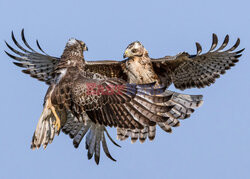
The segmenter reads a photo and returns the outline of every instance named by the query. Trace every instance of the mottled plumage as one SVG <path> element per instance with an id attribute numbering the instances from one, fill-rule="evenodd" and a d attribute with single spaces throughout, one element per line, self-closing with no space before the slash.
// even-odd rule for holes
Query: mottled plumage
<path id="1" fill-rule="evenodd" d="M 219 78 L 220 74 L 224 74 L 226 70 L 230 69 L 231 66 L 234 66 L 244 49 L 234 52 L 233 51 L 239 46 L 240 40 L 238 39 L 234 46 L 226 51 L 221 51 L 227 46 L 229 39 L 228 34 L 225 38 L 221 46 L 216 50 L 215 49 L 218 43 L 217 35 L 213 34 L 213 43 L 208 53 L 201 54 L 202 49 L 199 43 L 196 43 L 197 49 L 197 55 L 190 55 L 185 52 L 172 57 L 170 55 L 163 58 L 155 59 L 149 57 L 148 52 L 139 41 L 134 42 L 129 45 L 128 46 L 124 54 L 124 58 L 129 57 L 121 65 L 123 72 L 127 73 L 128 82 L 139 84 L 149 83 L 155 81 L 160 84 L 167 86 L 174 82 L 175 87 L 183 90 L 187 88 L 195 87 L 199 88 L 209 86 L 214 83 L 216 78 Z M 178 119 L 183 119 L 188 118 L 195 108 L 201 104 L 201 96 L 187 95 L 171 92 L 167 90 L 165 93 L 172 93 L 172 98 L 166 104 L 175 106 L 171 111 L 165 114 L 173 121 L 171 123 L 167 122 L 158 124 L 165 132 L 172 132 L 171 128 L 179 125 Z M 118 129 L 118 138 L 122 140 L 130 136 L 133 142 L 134 141 L 133 136 L 138 137 L 138 133 L 146 137 L 146 133 L 150 133 L 146 125 L 144 131 L 122 129 Z"/>
<path id="2" fill-rule="evenodd" d="M 139 41 L 130 44 L 125 51 L 124 56 L 129 58 L 121 62 L 121 71 L 127 75 L 122 74 L 122 77 L 126 76 L 126 79 L 131 83 L 141 84 L 148 83 L 155 81 L 160 84 L 168 86 L 174 83 L 175 87 L 182 90 L 193 87 L 202 88 L 206 86 L 209 86 L 227 70 L 234 66 L 244 49 L 234 52 L 233 51 L 240 45 L 240 40 L 238 39 L 233 47 L 225 51 L 221 51 L 227 46 L 229 39 L 229 35 L 226 36 L 221 46 L 216 51 L 215 49 L 218 43 L 217 35 L 213 34 L 213 40 L 211 48 L 207 53 L 201 54 L 202 49 L 199 43 L 196 43 L 197 51 L 197 55 L 189 55 L 186 51 L 175 56 L 167 56 L 163 58 L 155 59 L 149 57 L 147 51 Z M 174 105 L 174 109 L 165 114 L 173 121 L 169 124 L 168 122 L 158 124 L 164 131 L 171 132 L 171 126 L 178 126 L 179 122 L 178 119 L 183 119 L 188 118 L 195 108 L 200 106 L 202 98 L 202 96 L 186 95 L 172 92 L 167 90 L 165 93 L 170 93 L 174 94 L 171 100 L 166 105 Z M 118 129 L 117 133 L 118 135 L 118 139 L 122 140 L 130 136 L 133 143 L 139 135 L 146 137 L 150 130 L 149 131 L 146 125 L 144 131 L 122 129 Z M 156 129 L 152 126 L 150 139 L 153 139 L 155 134 Z M 97 62 L 100 64 L 93 64 L 93 66 L 104 66 L 105 62 Z M 117 62 L 114 62 L 117 68 Z M 96 70 L 100 70 L 97 67 Z M 143 142 L 145 140 L 139 140 Z"/>
<path id="3" fill-rule="evenodd" d="M 84 42 L 74 39 L 70 39 L 67 43 L 61 58 L 51 57 L 45 54 L 37 42 L 39 48 L 44 54 L 38 53 L 29 46 L 25 39 L 22 30 L 22 38 L 29 51 L 20 46 L 12 33 L 13 42 L 24 52 L 19 52 L 6 43 L 9 48 L 20 57 L 13 56 L 7 52 L 6 53 L 11 57 L 20 62 L 15 65 L 26 68 L 24 72 L 50 85 L 48 90 L 44 99 L 44 108 L 33 136 L 31 149 L 39 148 L 42 144 L 44 148 L 53 141 L 55 134 L 59 134 L 61 128 L 67 134 L 72 138 L 74 146 L 78 147 L 86 133 L 86 148 L 88 151 L 88 157 L 90 160 L 94 154 L 97 165 L 99 163 L 100 153 L 100 145 L 102 145 L 104 152 L 110 159 L 114 160 L 110 154 L 106 143 L 105 134 L 115 145 L 119 146 L 109 135 L 105 127 L 107 126 L 114 127 L 125 130 L 131 130 L 132 141 L 134 141 L 139 137 L 141 141 L 145 140 L 145 134 L 152 140 L 154 138 L 155 130 L 154 126 L 158 123 L 166 123 L 172 126 L 177 126 L 173 118 L 165 114 L 172 112 L 177 106 L 166 103 L 172 99 L 175 94 L 163 92 L 167 89 L 163 86 L 156 87 L 153 81 L 146 84 L 128 85 L 124 78 L 115 73 L 115 69 L 120 69 L 114 67 L 112 72 L 108 73 L 104 76 L 99 73 L 91 72 L 90 68 L 84 59 L 83 51 L 88 50 Z M 122 75 L 126 76 L 126 71 L 122 71 Z M 122 78 L 113 78 L 118 76 Z M 98 91 L 100 86 L 102 90 Z M 94 84 L 94 88 L 90 86 Z"/>
<path id="4" fill-rule="evenodd" d="M 74 147 L 78 147 L 82 139 L 86 134 L 86 145 L 89 160 L 94 155 L 97 163 L 99 162 L 100 152 L 100 144 L 102 144 L 103 149 L 107 156 L 112 159 L 107 147 L 105 135 L 115 144 L 115 143 L 106 130 L 105 126 L 117 127 L 117 136 L 121 141 L 131 136 L 131 141 L 134 142 L 139 139 L 143 143 L 147 137 L 151 140 L 155 139 L 156 124 L 160 126 L 164 131 L 168 132 L 172 131 L 171 127 L 179 126 L 179 119 L 183 119 L 188 118 L 193 111 L 202 104 L 202 95 L 186 95 L 166 90 L 161 96 L 165 98 L 154 97 L 146 95 L 140 96 L 138 92 L 145 90 L 145 86 L 125 86 L 124 90 L 121 95 L 110 96 L 100 95 L 88 96 L 86 84 L 92 82 L 101 86 L 118 85 L 124 86 L 125 82 L 140 84 L 144 84 L 149 83 L 151 87 L 157 88 L 160 84 L 167 87 L 172 83 L 179 89 L 183 90 L 187 88 L 195 87 L 199 88 L 211 85 L 222 74 L 237 62 L 241 54 L 244 49 L 234 52 L 240 43 L 239 38 L 233 47 L 226 51 L 222 51 L 228 43 L 229 39 L 228 34 L 221 46 L 215 51 L 218 41 L 217 36 L 213 33 L 213 42 L 209 52 L 201 55 L 201 47 L 197 42 L 197 55 L 190 55 L 186 52 L 173 56 L 167 56 L 163 58 L 154 59 L 149 57 L 147 51 L 140 42 L 131 43 L 127 49 L 131 49 L 130 54 L 127 52 L 123 55 L 130 58 L 123 61 L 114 61 L 110 60 L 102 61 L 85 61 L 81 53 L 82 49 L 75 51 L 72 49 L 65 50 L 61 58 L 53 57 L 46 54 L 41 48 L 37 40 L 37 45 L 41 52 L 37 52 L 31 48 L 25 39 L 23 30 L 21 34 L 24 43 L 28 50 L 22 47 L 17 41 L 12 32 L 12 38 L 15 44 L 22 51 L 17 51 L 6 42 L 8 48 L 19 56 L 15 56 L 7 52 L 8 56 L 18 61 L 13 64 L 24 68 L 23 72 L 28 74 L 32 77 L 45 82 L 50 86 L 45 98 L 44 109 L 51 109 L 49 110 L 44 110 L 40 119 L 35 133 L 33 139 L 32 148 L 39 148 L 41 144 L 45 147 L 52 142 L 54 135 L 60 131 L 55 125 L 56 119 L 55 114 L 52 109 L 47 107 L 54 107 L 60 121 L 63 132 L 69 135 L 73 140 Z M 128 91 L 134 91 L 129 95 L 124 95 Z M 147 90 L 143 92 L 146 94 Z"/>
<path id="5" fill-rule="evenodd" d="M 224 51 L 223 50 L 227 45 L 229 41 L 229 37 L 227 34 L 221 46 L 215 50 L 218 43 L 217 35 L 213 34 L 213 40 L 211 48 L 207 53 L 201 54 L 202 50 L 200 43 L 196 43 L 197 51 L 197 55 L 189 55 L 186 51 L 175 56 L 168 56 L 161 58 L 151 58 L 154 71 L 164 84 L 168 87 L 172 82 L 179 89 L 183 90 L 187 88 L 195 87 L 200 88 L 211 85 L 219 76 L 236 64 L 244 49 L 234 52 L 234 50 L 240 45 L 240 39 L 237 40 L 234 46 Z M 12 32 L 12 38 L 14 42 L 21 51 L 18 51 L 13 48 L 6 42 L 7 46 L 15 53 L 21 57 L 14 56 L 7 52 L 6 53 L 12 58 L 18 61 L 13 63 L 16 65 L 25 68 L 22 72 L 29 74 L 33 77 L 50 84 L 51 79 L 53 79 L 53 72 L 60 60 L 60 58 L 47 55 L 41 48 L 37 40 L 36 42 L 38 47 L 41 51 L 41 54 L 32 49 L 25 39 L 23 30 L 21 34 L 24 43 L 29 50 L 27 50 L 20 45 L 15 38 Z M 127 76 L 123 67 L 127 61 L 103 60 L 105 61 L 86 61 L 85 68 L 92 72 L 100 74 L 109 77 L 115 77 L 127 80 Z"/>
<path id="6" fill-rule="evenodd" d="M 188 118 L 195 108 L 199 107 L 202 103 L 202 95 L 187 95 L 181 94 L 167 90 L 165 92 L 166 95 L 170 95 L 173 97 L 164 104 L 168 106 L 172 106 L 174 107 L 163 115 L 168 116 L 169 120 L 165 122 L 157 122 L 155 126 L 150 126 L 144 125 L 144 128 L 142 130 L 132 129 L 125 129 L 117 128 L 117 135 L 118 139 L 123 140 L 130 136 L 133 144 L 139 137 L 140 142 L 144 142 L 148 136 L 149 140 L 154 140 L 156 133 L 156 127 L 157 123 L 165 132 L 171 133 L 172 131 L 171 127 L 176 127 L 180 125 L 178 118 L 179 119 L 184 119 Z M 126 49 L 124 54 L 124 58 L 127 58 L 124 63 L 123 67 L 123 72 L 127 74 L 128 81 L 129 83 L 142 84 L 156 82 L 156 86 L 162 84 L 161 80 L 155 72 L 152 64 L 151 60 L 148 55 L 148 52 L 140 42 L 137 41 L 130 44 Z"/>
<path id="7" fill-rule="evenodd" d="M 217 36 L 213 33 L 213 40 L 212 45 L 210 49 L 207 53 L 201 54 L 202 50 L 200 43 L 196 43 L 197 51 L 197 55 L 190 55 L 185 52 L 179 54 L 175 56 L 167 56 L 163 58 L 155 59 L 151 59 L 154 66 L 156 72 L 159 76 L 162 82 L 166 85 L 174 84 L 176 88 L 183 90 L 185 89 L 194 87 L 199 88 L 203 88 L 210 85 L 215 82 L 216 78 L 218 78 L 233 66 L 240 60 L 237 59 L 241 56 L 244 49 L 239 50 L 235 52 L 233 51 L 240 45 L 240 39 L 238 38 L 236 42 L 232 47 L 227 50 L 223 51 L 223 50 L 227 45 L 229 41 L 229 37 L 227 34 L 222 44 L 219 48 L 215 50 L 217 46 L 218 42 Z"/>

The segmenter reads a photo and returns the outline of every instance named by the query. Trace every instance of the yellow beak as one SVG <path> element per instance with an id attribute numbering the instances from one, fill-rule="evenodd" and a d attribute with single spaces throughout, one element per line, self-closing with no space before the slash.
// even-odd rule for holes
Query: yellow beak
<path id="1" fill-rule="evenodd" d="M 124 58 L 130 57 L 129 56 L 129 50 L 128 49 L 124 52 L 123 57 Z"/>

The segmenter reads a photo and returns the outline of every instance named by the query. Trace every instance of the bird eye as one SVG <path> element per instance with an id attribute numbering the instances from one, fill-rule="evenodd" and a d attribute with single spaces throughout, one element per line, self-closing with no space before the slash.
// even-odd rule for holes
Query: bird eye
<path id="1" fill-rule="evenodd" d="M 134 53 L 138 52 L 137 51 L 137 49 L 132 49 L 131 51 Z"/>

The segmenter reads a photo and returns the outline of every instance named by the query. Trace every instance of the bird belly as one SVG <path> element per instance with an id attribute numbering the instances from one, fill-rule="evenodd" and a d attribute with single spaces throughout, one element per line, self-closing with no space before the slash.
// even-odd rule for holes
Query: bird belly
<path id="1" fill-rule="evenodd" d="M 156 82 L 158 81 L 158 77 L 157 76 L 154 72 L 150 64 L 142 64 L 136 61 L 133 64 L 127 65 L 127 69 L 128 81 L 130 83 L 142 84 Z"/>

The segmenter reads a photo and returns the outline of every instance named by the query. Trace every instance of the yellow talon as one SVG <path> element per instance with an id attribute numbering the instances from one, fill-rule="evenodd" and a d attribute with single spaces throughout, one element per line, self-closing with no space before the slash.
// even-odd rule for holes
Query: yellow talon
<path id="1" fill-rule="evenodd" d="M 56 119 L 55 123 L 54 124 L 57 129 L 57 131 L 59 131 L 61 126 L 60 121 L 60 119 L 57 114 L 55 110 L 54 106 L 51 106 L 52 113 L 53 113 Z"/>
<path id="2" fill-rule="evenodd" d="M 61 124 L 60 119 L 57 114 L 54 106 L 52 105 L 51 100 L 49 97 L 48 102 L 48 108 L 50 108 L 53 114 L 56 119 L 56 122 L 55 120 L 54 124 L 57 129 L 57 131 L 59 131 L 61 127 L 61 126 L 60 122 Z"/>

